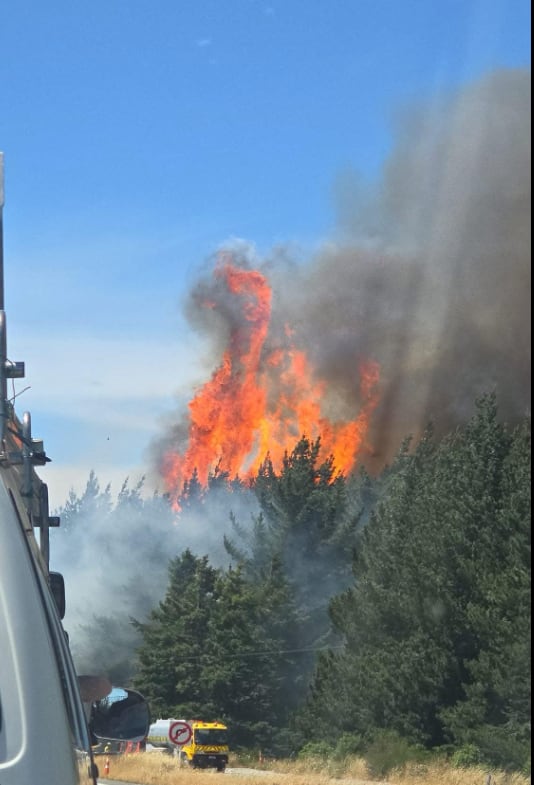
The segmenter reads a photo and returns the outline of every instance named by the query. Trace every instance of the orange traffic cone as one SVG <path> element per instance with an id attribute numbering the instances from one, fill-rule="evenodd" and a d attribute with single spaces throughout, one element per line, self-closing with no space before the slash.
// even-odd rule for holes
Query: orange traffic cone
<path id="1" fill-rule="evenodd" d="M 105 775 L 109 774 L 110 768 L 110 761 L 108 756 L 105 761 L 104 769 L 104 773 Z"/>

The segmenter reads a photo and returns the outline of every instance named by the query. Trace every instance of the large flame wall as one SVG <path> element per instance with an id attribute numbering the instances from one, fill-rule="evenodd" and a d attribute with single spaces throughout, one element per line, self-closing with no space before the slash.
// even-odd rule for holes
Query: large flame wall
<path id="1" fill-rule="evenodd" d="M 195 394 L 187 408 L 177 413 L 155 444 L 156 463 L 174 497 L 196 466 L 201 483 L 220 461 L 220 469 L 243 476 L 253 473 L 268 451 L 275 464 L 303 436 L 321 436 L 325 456 L 333 453 L 338 470 L 346 472 L 361 462 L 371 471 L 379 470 L 393 457 L 406 435 L 418 436 L 431 419 L 439 433 L 447 432 L 471 416 L 477 395 L 496 390 L 502 416 L 511 422 L 529 412 L 531 381 L 531 193 L 530 72 L 509 70 L 495 73 L 468 87 L 406 114 L 397 142 L 370 199 L 365 199 L 348 172 L 338 183 L 341 222 L 334 237 L 303 262 L 301 253 L 295 261 L 290 247 L 274 249 L 260 259 L 251 247 L 235 245 L 220 255 L 214 271 L 199 280 L 189 294 L 187 312 L 192 325 L 207 334 L 213 355 L 211 379 Z"/>
<path id="2" fill-rule="evenodd" d="M 162 457 L 162 473 L 168 490 L 174 495 L 179 494 L 185 481 L 196 471 L 201 484 L 206 484 L 209 474 L 218 465 L 232 476 L 253 476 L 268 454 L 276 468 L 280 465 L 284 455 L 302 434 L 310 438 L 321 437 L 323 457 L 333 456 L 336 468 L 344 473 L 351 470 L 367 433 L 370 417 L 378 399 L 379 368 L 371 358 L 359 364 L 360 389 L 363 406 L 350 422 L 332 422 L 321 411 L 326 383 L 315 376 L 305 352 L 294 345 L 289 326 L 283 332 L 283 345 L 267 345 L 272 312 L 272 291 L 265 275 L 255 270 L 238 267 L 229 253 L 221 255 L 214 272 L 213 299 L 204 299 L 203 308 L 218 309 L 217 292 L 222 302 L 232 298 L 233 322 L 221 363 L 210 379 L 189 403 L 188 444 L 183 452 L 168 450 Z"/>

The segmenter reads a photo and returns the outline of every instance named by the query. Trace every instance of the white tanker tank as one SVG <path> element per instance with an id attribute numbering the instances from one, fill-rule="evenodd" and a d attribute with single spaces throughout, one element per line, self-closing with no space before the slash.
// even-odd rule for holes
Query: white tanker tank
<path id="1" fill-rule="evenodd" d="M 151 724 L 145 741 L 155 747 L 165 747 L 172 750 L 175 749 L 175 745 L 171 741 L 169 735 L 170 724 L 177 721 L 173 719 L 158 719 L 156 722 Z"/>

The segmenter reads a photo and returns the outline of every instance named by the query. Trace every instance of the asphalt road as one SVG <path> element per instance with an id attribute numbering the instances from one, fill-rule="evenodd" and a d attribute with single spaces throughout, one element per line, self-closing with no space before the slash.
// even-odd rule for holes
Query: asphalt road
<path id="1" fill-rule="evenodd" d="M 248 768 L 240 768 L 227 767 L 225 773 L 226 774 L 239 776 L 240 775 L 253 775 L 257 776 L 273 774 L 273 772 Z M 349 778 L 347 779 L 339 779 L 339 785 L 390 785 L 389 783 L 357 779 Z M 135 783 L 120 781 L 120 782 L 99 778 L 98 783 L 101 785 L 142 785 L 139 783 Z M 278 778 L 283 779 L 291 775 L 278 773 Z"/>
<path id="2" fill-rule="evenodd" d="M 237 768 L 227 767 L 224 774 L 241 775 L 255 775 L 259 776 L 273 773 L 270 772 L 248 768 Z M 100 785 L 118 785 L 117 781 L 99 778 L 97 783 Z M 139 783 L 125 782 L 121 780 L 119 785 L 142 785 Z M 374 785 L 378 785 L 375 782 Z"/>
<path id="3" fill-rule="evenodd" d="M 225 774 L 242 775 L 251 774 L 255 775 L 259 775 L 268 774 L 273 772 L 268 772 L 262 771 L 246 768 L 233 768 L 229 767 L 225 769 Z M 111 780 L 99 778 L 98 781 L 98 785 L 142 785 L 139 783 L 126 782 L 121 780 L 119 784 L 116 780 Z"/>

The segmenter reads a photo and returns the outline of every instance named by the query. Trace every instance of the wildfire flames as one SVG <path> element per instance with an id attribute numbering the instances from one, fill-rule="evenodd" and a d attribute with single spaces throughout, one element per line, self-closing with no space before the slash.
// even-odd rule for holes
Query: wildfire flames
<path id="1" fill-rule="evenodd" d="M 315 379 L 305 352 L 294 347 L 290 326 L 286 326 L 283 339 L 273 347 L 267 340 L 270 330 L 272 291 L 265 276 L 260 271 L 239 268 L 227 254 L 220 257 L 214 272 L 217 284 L 222 285 L 238 310 L 221 363 L 212 376 L 189 403 L 189 430 L 187 447 L 181 454 L 171 449 L 164 454 L 161 467 L 167 490 L 176 501 L 186 480 L 196 471 L 201 485 L 206 485 L 210 473 L 218 465 L 232 477 L 253 477 L 268 455 L 276 469 L 280 466 L 285 453 L 291 450 L 300 436 L 321 437 L 322 459 L 332 455 L 337 470 L 346 473 L 352 469 L 366 437 L 371 415 L 378 401 L 379 366 L 371 359 L 359 364 L 361 408 L 356 418 L 349 422 L 332 422 L 321 413 L 326 388 L 325 381 Z M 217 302 L 203 301 L 203 307 L 217 309 Z"/>

